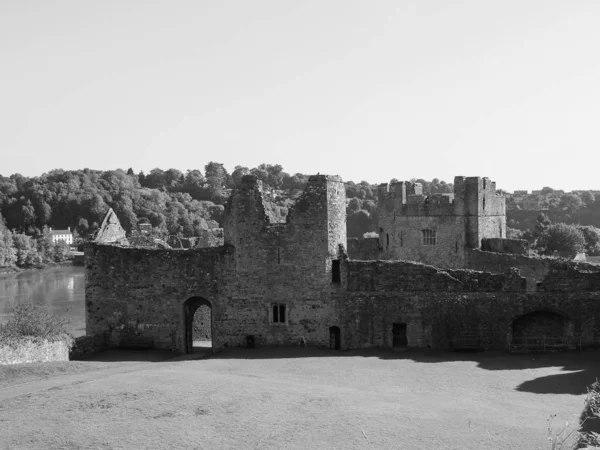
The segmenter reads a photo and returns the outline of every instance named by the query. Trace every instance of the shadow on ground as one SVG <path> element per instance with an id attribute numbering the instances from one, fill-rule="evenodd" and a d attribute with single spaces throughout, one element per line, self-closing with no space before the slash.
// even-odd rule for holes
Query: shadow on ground
<path id="1" fill-rule="evenodd" d="M 421 363 L 442 363 L 456 361 L 472 361 L 480 368 L 487 370 L 529 370 L 533 371 L 547 367 L 559 367 L 565 372 L 557 375 L 543 376 L 524 382 L 515 389 L 519 391 L 541 394 L 564 394 L 577 395 L 586 394 L 588 386 L 600 377 L 600 352 L 596 350 L 571 352 L 512 354 L 497 351 L 481 352 L 445 352 L 430 350 L 411 350 L 399 352 L 388 349 L 377 349 L 342 351 L 336 351 L 314 348 L 280 347 L 282 348 L 232 349 L 216 354 L 212 358 L 221 359 L 262 359 L 285 358 L 342 357 L 366 357 L 390 360 L 410 360 Z"/>

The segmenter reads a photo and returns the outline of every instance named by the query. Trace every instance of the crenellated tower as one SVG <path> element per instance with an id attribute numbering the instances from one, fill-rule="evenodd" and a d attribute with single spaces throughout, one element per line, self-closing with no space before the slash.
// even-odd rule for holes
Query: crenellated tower
<path id="1" fill-rule="evenodd" d="M 442 267 L 455 268 L 464 268 L 466 249 L 480 248 L 482 239 L 487 238 L 505 238 L 506 231 L 505 198 L 496 193 L 496 184 L 487 178 L 457 176 L 454 180 L 454 193 L 424 195 L 420 184 L 406 181 L 380 185 L 378 190 L 379 198 L 378 210 L 379 216 L 379 241 L 382 259 L 411 260 Z"/>

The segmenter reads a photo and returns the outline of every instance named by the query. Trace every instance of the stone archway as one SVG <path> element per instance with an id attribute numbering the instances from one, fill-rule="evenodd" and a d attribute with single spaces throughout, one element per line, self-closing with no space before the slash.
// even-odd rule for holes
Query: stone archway
<path id="1" fill-rule="evenodd" d="M 567 315 L 559 311 L 551 310 L 534 310 L 518 316 L 512 321 L 510 332 L 511 336 L 509 344 L 511 350 L 550 350 L 571 348 L 571 330 L 570 321 Z"/>
<path id="2" fill-rule="evenodd" d="M 185 353 L 204 352 L 212 352 L 214 347 L 213 343 L 214 335 L 214 321 L 213 306 L 210 301 L 202 297 L 196 296 L 188 299 L 183 303 L 184 316 Z"/>

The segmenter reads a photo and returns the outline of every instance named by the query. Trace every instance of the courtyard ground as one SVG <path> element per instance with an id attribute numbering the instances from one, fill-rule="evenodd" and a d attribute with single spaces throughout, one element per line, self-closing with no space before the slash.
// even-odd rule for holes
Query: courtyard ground
<path id="1" fill-rule="evenodd" d="M 273 349 L 232 350 L 206 359 L 172 358 L 167 352 L 102 352 L 91 361 L 8 366 L 0 367 L 0 449 L 60 448 L 131 449 L 141 448 L 256 449 L 272 448 L 349 449 L 548 449 L 548 417 L 557 414 L 553 422 L 555 432 L 567 422 L 576 423 L 583 407 L 586 389 L 600 373 L 600 352 L 512 355 L 497 353 L 475 353 L 395 352 L 383 350 L 340 352 L 308 348 L 279 348 Z"/>

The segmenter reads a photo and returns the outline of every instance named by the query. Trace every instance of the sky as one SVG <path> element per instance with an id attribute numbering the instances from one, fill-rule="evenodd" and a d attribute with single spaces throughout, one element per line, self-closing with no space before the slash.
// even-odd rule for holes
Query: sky
<path id="1" fill-rule="evenodd" d="M 416 1 L 290 0 L 180 0 L 56 1 L 0 0 L 0 174 L 35 176 L 54 169 L 132 169 L 147 172 L 154 168 L 201 169 L 210 161 L 222 162 L 231 173 L 236 165 L 281 164 L 286 172 L 337 174 L 348 180 L 381 183 L 391 179 L 436 178 L 451 182 L 455 176 L 488 176 L 502 189 L 600 189 L 600 3 L 596 0 L 422 0 Z"/>

